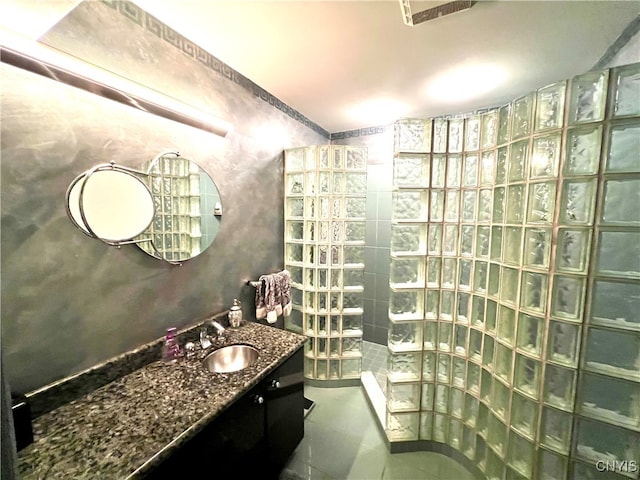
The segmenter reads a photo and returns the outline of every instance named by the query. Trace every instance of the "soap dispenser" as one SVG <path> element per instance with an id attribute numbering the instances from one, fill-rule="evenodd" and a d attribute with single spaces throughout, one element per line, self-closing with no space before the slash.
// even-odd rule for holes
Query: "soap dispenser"
<path id="1" fill-rule="evenodd" d="M 230 308 L 228 316 L 229 322 L 229 326 L 235 328 L 239 327 L 242 321 L 243 314 L 241 308 L 240 302 L 236 299 L 234 299 L 233 306 Z"/>
<path id="2" fill-rule="evenodd" d="M 170 365 L 176 363 L 182 355 L 180 347 L 176 338 L 177 329 L 175 327 L 167 328 L 165 339 L 162 349 L 162 359 L 165 364 Z"/>

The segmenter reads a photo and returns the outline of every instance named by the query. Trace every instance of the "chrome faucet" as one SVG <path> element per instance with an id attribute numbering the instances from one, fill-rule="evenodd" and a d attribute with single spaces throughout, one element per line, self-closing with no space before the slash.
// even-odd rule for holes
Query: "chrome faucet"
<path id="1" fill-rule="evenodd" d="M 215 320 L 212 320 L 211 323 L 215 330 L 217 339 L 219 341 L 224 341 L 223 333 L 227 330 L 220 324 L 220 323 Z"/>

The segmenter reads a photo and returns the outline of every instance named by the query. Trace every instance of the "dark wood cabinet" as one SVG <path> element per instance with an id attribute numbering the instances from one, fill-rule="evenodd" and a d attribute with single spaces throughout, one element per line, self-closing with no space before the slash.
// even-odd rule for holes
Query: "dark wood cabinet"
<path id="1" fill-rule="evenodd" d="M 171 475 L 180 475 L 176 478 L 197 474 L 199 478 L 232 478 L 231 474 L 241 479 L 254 474 L 260 479 L 277 478 L 280 471 L 304 436 L 304 400 L 303 351 L 302 347 L 257 385 L 239 399 L 206 427 L 147 476 L 151 479 L 164 479 Z"/>

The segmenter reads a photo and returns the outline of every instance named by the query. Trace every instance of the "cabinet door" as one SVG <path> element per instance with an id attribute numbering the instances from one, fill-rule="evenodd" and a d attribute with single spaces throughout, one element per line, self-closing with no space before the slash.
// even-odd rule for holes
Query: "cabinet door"
<path id="1" fill-rule="evenodd" d="M 171 475 L 177 475 L 177 478 L 184 478 L 188 475 L 194 475 L 194 478 L 232 478 L 240 474 L 249 475 L 259 472 L 264 464 L 265 441 L 264 437 L 265 409 L 263 384 L 259 384 L 239 399 L 217 418 L 158 467 L 148 478 L 166 479 Z"/>
<path id="2" fill-rule="evenodd" d="M 266 437 L 267 457 L 270 463 L 278 467 L 284 465 L 304 436 L 304 387 L 303 364 L 303 352 L 302 347 L 265 379 L 266 417 Z"/>

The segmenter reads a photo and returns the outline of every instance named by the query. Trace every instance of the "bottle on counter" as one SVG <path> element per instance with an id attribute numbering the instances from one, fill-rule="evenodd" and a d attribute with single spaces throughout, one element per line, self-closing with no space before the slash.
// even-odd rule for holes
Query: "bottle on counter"
<path id="1" fill-rule="evenodd" d="M 167 329 L 165 339 L 162 350 L 162 359 L 165 364 L 170 365 L 176 363 L 182 355 L 180 347 L 176 338 L 176 334 L 177 330 L 174 326 Z"/>
<path id="2" fill-rule="evenodd" d="M 241 309 L 240 302 L 236 299 L 234 299 L 233 306 L 230 308 L 228 316 L 229 322 L 229 327 L 236 328 L 240 326 L 243 318 L 243 314 Z"/>

